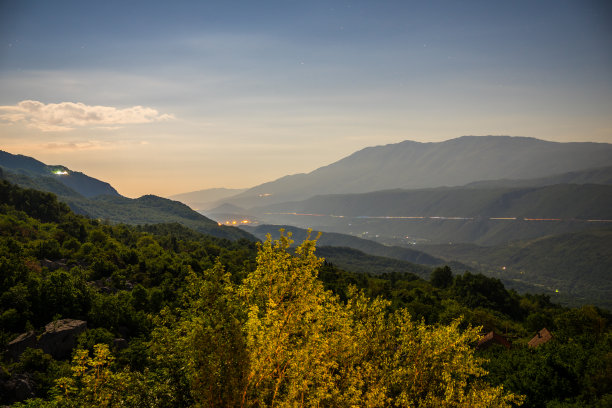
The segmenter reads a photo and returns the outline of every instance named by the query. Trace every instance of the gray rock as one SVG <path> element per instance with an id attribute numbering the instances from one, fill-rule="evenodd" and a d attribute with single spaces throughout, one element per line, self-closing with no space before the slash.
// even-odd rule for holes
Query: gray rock
<path id="1" fill-rule="evenodd" d="M 124 349 L 128 347 L 128 343 L 126 339 L 122 338 L 115 338 L 113 341 L 113 345 L 114 349 L 119 350 L 120 350 Z"/>
<path id="2" fill-rule="evenodd" d="M 23 401 L 27 399 L 35 397 L 35 384 L 30 375 L 28 374 L 18 374 L 5 381 L 0 381 L 0 399 L 1 403 L 6 403 L 11 404 L 17 402 Z"/>
<path id="3" fill-rule="evenodd" d="M 38 347 L 42 349 L 45 353 L 51 354 L 56 359 L 64 359 L 70 357 L 71 351 L 76 345 L 77 336 L 87 328 L 87 321 L 71 319 L 62 319 L 50 323 L 45 326 L 45 331 L 40 337 L 38 343 Z"/>
<path id="4" fill-rule="evenodd" d="M 27 375 L 23 375 L 18 377 L 13 380 L 15 400 L 18 401 L 22 401 L 35 396 L 34 387 L 34 383 L 32 379 Z"/>
<path id="5" fill-rule="evenodd" d="M 22 353 L 28 348 L 40 348 L 46 353 L 50 354 L 56 359 L 62 359 L 69 358 L 72 350 L 76 345 L 77 336 L 87 328 L 87 321 L 71 319 L 62 319 L 50 323 L 45 326 L 45 330 L 39 337 L 32 331 L 22 334 L 8 344 L 9 355 L 13 360 L 17 360 Z"/>
<path id="6" fill-rule="evenodd" d="M 55 261 L 53 261 L 48 259 L 44 259 L 40 261 L 40 266 L 42 267 L 46 267 L 51 271 L 53 271 L 61 268 L 65 269 L 66 267 L 66 259 L 62 259 Z"/>
<path id="7" fill-rule="evenodd" d="M 17 360 L 22 353 L 28 348 L 36 348 L 37 343 L 37 339 L 34 331 L 30 331 L 20 335 L 8 344 L 8 352 L 11 359 Z"/>

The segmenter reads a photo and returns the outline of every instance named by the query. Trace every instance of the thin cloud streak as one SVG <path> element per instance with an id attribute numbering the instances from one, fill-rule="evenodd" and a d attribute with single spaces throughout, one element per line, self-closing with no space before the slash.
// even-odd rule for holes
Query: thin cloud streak
<path id="1" fill-rule="evenodd" d="M 174 119 L 172 114 L 161 114 L 155 109 L 149 107 L 137 106 L 121 109 L 109 106 L 94 106 L 81 103 L 66 102 L 46 104 L 38 101 L 30 100 L 24 100 L 15 105 L 5 106 L 0 106 L 0 120 L 11 124 L 24 123 L 29 127 L 46 132 L 68 131 L 78 127 L 94 126 L 98 128 L 104 128 L 108 130 L 115 130 L 117 125 L 138 124 L 169 120 Z"/>
<path id="2" fill-rule="evenodd" d="M 11 151 L 20 152 L 33 152 L 33 155 L 48 153 L 59 153 L 64 152 L 69 153 L 74 152 L 78 153 L 86 151 L 132 151 L 132 149 L 142 147 L 149 145 L 149 141 L 143 140 L 131 140 L 109 141 L 93 139 L 85 140 L 67 140 L 51 142 L 44 142 L 40 140 L 27 143 L 20 143 L 10 144 L 6 147 Z"/>

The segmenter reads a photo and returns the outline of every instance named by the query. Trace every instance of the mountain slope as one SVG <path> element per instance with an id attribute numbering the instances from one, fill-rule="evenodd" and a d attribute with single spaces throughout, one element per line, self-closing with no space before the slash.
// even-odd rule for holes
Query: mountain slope
<path id="1" fill-rule="evenodd" d="M 491 247 L 464 244 L 442 245 L 422 245 L 419 249 L 447 260 L 460 261 L 479 269 L 491 276 L 539 286 L 552 291 L 558 290 L 562 294 L 568 294 L 573 297 L 580 298 L 582 302 L 590 302 L 611 309 L 612 277 L 610 273 L 612 269 L 612 227 L 603 228 L 544 237 L 532 240 L 518 241 Z"/>
<path id="2" fill-rule="evenodd" d="M 222 238 L 233 239 L 233 240 L 243 238 L 254 240 L 253 236 L 237 228 L 222 226 L 179 202 L 152 195 L 148 195 L 135 199 L 131 199 L 123 197 L 101 196 L 90 199 L 71 199 L 65 200 L 75 212 L 87 215 L 91 217 L 118 223 L 123 223 L 136 225 L 166 223 L 176 222 L 200 232 Z"/>
<path id="3" fill-rule="evenodd" d="M 64 184 L 54 177 L 46 176 L 39 176 L 31 175 L 29 176 L 24 173 L 16 173 L 0 166 L 0 170 L 2 170 L 2 177 L 7 180 L 24 188 L 28 188 L 43 191 L 50 192 L 59 196 L 70 197 L 84 197 L 73 189 Z"/>
<path id="4" fill-rule="evenodd" d="M 465 136 L 459 138 L 437 143 L 423 143 L 408 141 L 384 146 L 368 147 L 330 165 L 317 169 L 310 173 L 287 176 L 252 188 L 225 201 L 244 207 L 249 207 L 293 200 L 301 200 L 318 194 L 359 193 L 395 188 L 410 189 L 446 186 L 458 186 L 481 180 L 506 178 L 515 179 L 542 177 L 568 172 L 612 165 L 612 145 L 603 143 L 560 143 L 522 137 L 494 136 Z"/>
<path id="5" fill-rule="evenodd" d="M 48 165 L 28 156 L 18 155 L 14 155 L 0 150 L 0 166 L 15 173 L 38 177 L 52 178 L 75 191 L 79 194 L 86 197 L 92 197 L 100 195 L 107 195 L 120 196 L 120 194 L 108 183 L 99 180 L 80 172 L 75 172 L 62 165 Z"/>
<path id="6" fill-rule="evenodd" d="M 30 158 L 21 162 L 32 166 L 18 173 L 2 168 L 1 177 L 19 186 L 53 193 L 57 195 L 59 200 L 68 204 L 74 212 L 92 218 L 106 220 L 115 223 L 122 223 L 138 225 L 176 222 L 200 232 L 214 236 L 234 240 L 243 238 L 251 240 L 256 240 L 253 236 L 237 228 L 221 226 L 182 203 L 151 195 L 144 196 L 137 199 L 126 198 L 117 194 L 88 197 L 61 183 L 60 179 L 46 175 L 40 175 L 40 173 L 45 174 L 44 168 L 38 172 L 34 171 L 42 163 Z M 84 176 L 83 180 L 87 180 L 88 176 Z"/>
<path id="7" fill-rule="evenodd" d="M 323 231 L 317 245 L 329 247 L 349 247 L 363 252 L 370 255 L 396 259 L 424 265 L 440 265 L 445 262 L 439 258 L 434 257 L 422 252 L 407 248 L 395 246 L 386 246 L 376 242 L 344 234 L 328 232 Z M 263 225 L 255 227 L 240 227 L 263 241 L 269 233 L 274 238 L 278 238 L 280 228 L 292 234 L 292 239 L 297 242 L 302 242 L 307 236 L 307 230 L 295 227 L 288 226 L 268 225 Z M 316 236 L 317 232 L 313 232 L 313 236 Z"/>
<path id="8" fill-rule="evenodd" d="M 571 185 L 513 188 L 466 188 L 462 187 L 410 190 L 390 190 L 359 194 L 331 195 L 321 195 L 303 201 L 282 203 L 251 209 L 256 213 L 289 212 L 339 215 L 357 217 L 363 216 L 378 217 L 390 216 L 401 217 L 441 216 L 446 217 L 517 217 L 540 218 L 577 218 L 581 219 L 600 218 L 612 219 L 612 185 Z"/>
<path id="9" fill-rule="evenodd" d="M 612 185 L 612 166 L 602 167 L 578 171 L 563 173 L 547 177 L 531 179 L 511 179 L 489 180 L 479 181 L 467 184 L 466 187 L 487 188 L 498 188 L 503 187 L 507 188 L 526 187 L 538 187 L 557 184 L 593 184 Z"/>
<path id="10" fill-rule="evenodd" d="M 226 198 L 231 197 L 246 191 L 246 189 L 211 188 L 192 192 L 178 194 L 167 197 L 173 200 L 179 201 L 198 211 L 208 210 L 214 206 L 214 204 Z"/>

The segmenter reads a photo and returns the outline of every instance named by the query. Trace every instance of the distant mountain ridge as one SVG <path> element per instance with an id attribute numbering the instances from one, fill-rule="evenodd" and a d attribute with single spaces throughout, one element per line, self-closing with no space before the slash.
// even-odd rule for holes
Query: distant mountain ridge
<path id="1" fill-rule="evenodd" d="M 465 136 L 441 142 L 427 143 L 408 141 L 382 146 L 368 147 L 338 161 L 305 174 L 290 175 L 252 188 L 224 201 L 246 208 L 288 201 L 302 200 L 316 195 L 362 193 L 396 188 L 407 189 L 428 188 L 446 186 L 459 186 L 478 181 L 496 179 L 526 179 L 552 176 L 558 174 L 612 165 L 612 144 L 586 142 L 566 143 L 552 142 L 526 137 L 494 136 Z"/>
<path id="2" fill-rule="evenodd" d="M 168 197 L 170 199 L 182 202 L 188 205 L 196 211 L 209 209 L 211 205 L 224 199 L 242 193 L 248 189 L 209 188 L 211 189 L 207 189 L 190 192 L 173 195 Z"/>
<path id="3" fill-rule="evenodd" d="M 16 155 L 0 150 L 0 166 L 13 172 L 19 174 L 51 178 L 75 191 L 77 193 L 85 197 L 94 197 L 100 195 L 105 195 L 120 196 L 120 194 L 108 183 L 99 180 L 80 172 L 73 171 L 62 165 L 48 165 L 31 157 L 20 155 Z"/>

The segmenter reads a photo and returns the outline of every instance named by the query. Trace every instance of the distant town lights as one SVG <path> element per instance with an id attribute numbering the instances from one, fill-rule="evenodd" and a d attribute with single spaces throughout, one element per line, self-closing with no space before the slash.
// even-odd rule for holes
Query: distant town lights
<path id="1" fill-rule="evenodd" d="M 253 221 L 248 219 L 244 219 L 238 220 L 235 219 L 231 220 L 227 220 L 223 223 L 219 223 L 219 225 L 230 225 L 249 224 L 253 223 Z"/>

